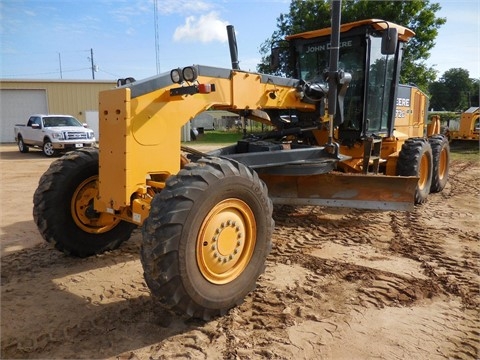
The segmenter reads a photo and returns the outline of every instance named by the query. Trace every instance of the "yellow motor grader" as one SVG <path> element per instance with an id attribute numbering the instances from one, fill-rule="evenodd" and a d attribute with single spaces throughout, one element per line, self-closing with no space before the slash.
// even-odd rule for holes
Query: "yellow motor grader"
<path id="1" fill-rule="evenodd" d="M 452 141 L 480 141 L 480 107 L 471 107 L 461 114 L 459 122 L 459 126 L 457 130 L 448 130 L 446 136 Z"/>
<path id="2" fill-rule="evenodd" d="M 426 125 L 426 96 L 414 87 L 398 85 L 401 59 L 405 43 L 415 34 L 407 28 L 385 21 L 372 19 L 340 25 L 340 1 L 332 3 L 332 28 L 289 36 L 290 55 L 296 67 L 295 79 L 239 70 L 233 28 L 228 28 L 233 69 L 195 65 L 177 69 L 140 81 L 129 78 L 120 80 L 117 88 L 99 94 L 99 126 L 101 137 L 99 149 L 87 149 L 71 152 L 56 160 L 41 178 L 34 196 L 34 219 L 43 237 L 58 249 L 73 256 L 86 257 L 119 247 L 137 226 L 142 226 L 141 260 L 146 281 L 152 293 L 164 303 L 190 316 L 206 319 L 223 314 L 238 303 L 254 288 L 271 248 L 273 204 L 336 206 L 384 210 L 411 210 L 415 204 L 424 202 L 429 192 L 442 190 L 448 178 L 449 142 L 438 133 L 438 121 Z M 228 110 L 250 119 L 274 126 L 275 130 L 247 135 L 236 144 L 206 154 L 181 146 L 181 127 L 198 114 L 209 109 Z M 274 61 L 279 51 L 272 51 Z"/>

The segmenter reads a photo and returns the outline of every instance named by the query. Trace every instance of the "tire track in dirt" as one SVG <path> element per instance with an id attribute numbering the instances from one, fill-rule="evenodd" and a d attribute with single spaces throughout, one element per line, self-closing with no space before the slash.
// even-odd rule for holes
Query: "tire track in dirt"
<path id="1" fill-rule="evenodd" d="M 480 190 L 471 186 L 472 182 L 467 180 L 475 175 L 471 171 L 471 166 L 453 167 L 453 173 L 449 185 L 450 189 L 456 189 L 437 194 L 432 194 L 425 206 L 419 207 L 410 213 L 391 215 L 392 227 L 396 235 L 391 244 L 391 249 L 413 259 L 421 261 L 426 274 L 431 278 L 436 280 L 447 292 L 461 297 L 465 306 L 474 308 L 480 306 L 480 293 L 478 285 L 480 281 L 478 265 L 480 258 L 479 248 L 480 234 L 477 229 L 466 231 L 456 226 L 456 219 L 468 218 L 479 219 L 474 209 L 463 208 L 458 210 L 449 205 L 448 199 L 456 194 L 469 193 L 475 198 L 480 198 Z M 431 222 L 434 218 L 450 219 L 450 223 L 442 222 Z"/>
<path id="2" fill-rule="evenodd" d="M 439 240 L 447 238 L 454 243 L 460 239 L 472 239 L 471 234 L 463 234 L 450 225 L 440 228 L 429 220 L 435 215 L 448 220 L 450 215 L 446 200 L 464 192 L 465 188 L 454 192 L 447 190 L 443 193 L 432 194 L 427 205 L 418 208 L 411 213 L 388 212 L 384 213 L 356 210 L 329 210 L 310 207 L 278 207 L 275 212 L 276 228 L 274 245 L 272 253 L 276 266 L 280 264 L 309 271 L 303 282 L 297 282 L 302 291 L 291 289 L 283 297 L 277 293 L 277 306 L 263 309 L 259 314 L 268 314 L 269 318 L 275 312 L 278 326 L 285 326 L 285 309 L 290 309 L 290 304 L 285 298 L 295 298 L 294 304 L 301 304 L 306 294 L 318 299 L 318 308 L 312 305 L 312 298 L 307 305 L 298 308 L 314 308 L 318 311 L 294 311 L 290 321 L 298 323 L 322 319 L 322 314 L 317 310 L 325 305 L 326 299 L 339 299 L 339 294 L 344 293 L 343 300 L 334 302 L 336 309 L 340 303 L 355 313 L 364 314 L 372 309 L 398 308 L 409 306 L 415 309 L 421 304 L 450 295 L 461 298 L 463 306 L 454 309 L 442 308 L 442 315 L 437 318 L 425 316 L 418 325 L 420 334 L 432 328 L 438 329 L 437 338 L 445 343 L 438 352 L 439 356 L 452 356 L 462 358 L 475 358 L 478 347 L 478 323 L 472 320 L 477 313 L 472 309 L 464 308 L 475 304 L 478 290 L 475 285 L 478 274 L 472 266 L 478 258 L 478 253 L 463 251 L 459 256 L 453 255 L 450 248 L 442 248 Z M 337 261 L 331 258 L 322 258 L 322 250 L 331 249 L 331 243 L 350 248 L 353 252 L 367 246 L 374 247 L 373 251 L 364 251 L 366 260 L 371 261 L 368 266 L 349 261 Z M 385 271 L 392 263 L 392 256 L 398 261 L 411 259 L 417 268 L 412 274 L 395 273 L 395 269 Z M 454 175 L 451 187 L 469 183 L 458 174 L 459 182 Z M 436 268 L 444 271 L 446 275 L 441 275 L 430 268 L 432 260 L 436 261 Z M 335 324 L 347 321 L 348 316 L 336 316 Z M 415 351 L 429 353 L 429 347 L 416 346 Z M 469 165 L 454 171 L 471 171 Z M 461 324 L 453 325 L 458 318 L 464 320 Z M 384 259 L 390 259 L 383 265 L 376 266 Z M 444 330 L 452 336 L 441 337 Z M 335 326 L 328 330 L 335 336 Z M 472 249 L 471 242 L 464 250 Z M 264 302 L 266 294 L 259 300 Z M 462 315 L 464 311 L 471 315 Z M 331 211 L 331 216 L 324 214 Z M 262 327 L 267 324 L 262 320 Z"/>
<path id="3" fill-rule="evenodd" d="M 2 257 L 2 323 L 10 326 L 2 326 L 1 358 L 67 358 L 156 359 L 188 358 L 199 359 L 241 359 L 262 358 L 281 359 L 344 358 L 479 359 L 478 263 L 480 238 L 474 224 L 478 219 L 478 205 L 468 203 L 474 197 L 478 198 L 479 165 L 460 163 L 452 165 L 451 181 L 442 193 L 431 195 L 427 203 L 410 213 L 284 206 L 274 208 L 274 216 L 276 223 L 271 254 L 268 258 L 266 272 L 259 279 L 257 289 L 246 297 L 246 301 L 223 316 L 206 323 L 186 319 L 163 308 L 151 297 L 144 282 L 138 255 L 141 241 L 139 232 L 118 250 L 89 259 L 71 259 L 59 253 L 46 244 Z"/>
<path id="4" fill-rule="evenodd" d="M 404 256 L 421 262 L 425 274 L 447 294 L 460 298 L 462 309 L 478 319 L 479 315 L 480 295 L 479 287 L 480 279 L 478 266 L 480 258 L 478 248 L 480 237 L 478 227 L 471 230 L 464 230 L 465 226 L 457 226 L 459 221 L 478 222 L 478 203 L 476 209 L 469 206 L 453 206 L 449 200 L 461 194 L 470 194 L 473 198 L 480 199 L 480 189 L 475 185 L 474 178 L 478 172 L 472 164 L 452 164 L 450 182 L 442 193 L 430 195 L 427 204 L 409 213 L 391 215 L 392 227 L 396 235 L 391 243 L 391 250 L 400 253 Z M 447 356 L 457 358 L 477 358 L 480 344 L 478 324 L 461 313 L 450 308 L 445 308 L 442 312 L 445 320 L 449 322 L 442 325 L 454 335 L 447 340 L 454 345 Z"/>
<path id="5" fill-rule="evenodd" d="M 2 257 L 2 324 L 10 324 L 2 327 L 1 358 L 107 358 L 134 346 L 138 348 L 161 340 L 165 337 L 187 327 L 172 314 L 155 302 L 144 282 L 140 265 L 138 260 L 139 240 L 138 235 L 120 249 L 101 255 L 85 259 L 76 259 L 68 257 L 57 251 L 49 244 L 42 245 Z M 177 325 L 169 330 L 171 324 Z"/>

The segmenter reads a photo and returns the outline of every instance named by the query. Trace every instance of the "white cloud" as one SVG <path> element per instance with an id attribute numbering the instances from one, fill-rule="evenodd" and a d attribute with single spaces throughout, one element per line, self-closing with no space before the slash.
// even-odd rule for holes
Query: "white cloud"
<path id="1" fill-rule="evenodd" d="M 187 17 L 184 25 L 176 28 L 173 37 L 174 41 L 179 41 L 192 42 L 199 41 L 205 43 L 216 41 L 223 42 L 227 42 L 227 36 L 226 27 L 228 22 L 220 19 L 218 12 L 211 12 L 200 17 L 192 16 Z"/>

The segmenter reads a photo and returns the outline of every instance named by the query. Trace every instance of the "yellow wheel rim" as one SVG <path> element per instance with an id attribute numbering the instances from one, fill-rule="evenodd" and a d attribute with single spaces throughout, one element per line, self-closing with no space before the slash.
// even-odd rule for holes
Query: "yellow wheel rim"
<path id="1" fill-rule="evenodd" d="M 210 282 L 216 284 L 225 284 L 230 282 L 237 278 L 246 268 L 254 252 L 256 241 L 256 223 L 254 214 L 248 205 L 241 200 L 232 198 L 224 200 L 216 205 L 208 214 L 202 224 L 197 239 L 196 251 L 197 263 L 201 273 Z"/>
<path id="2" fill-rule="evenodd" d="M 98 213 L 93 210 L 93 202 L 98 193 L 98 176 L 96 175 L 85 179 L 77 188 L 72 197 L 71 206 L 71 214 L 77 226 L 88 233 L 98 234 L 106 232 L 115 227 L 121 220 L 113 215 L 105 213 Z"/>
<path id="3" fill-rule="evenodd" d="M 419 189 L 424 189 L 428 181 L 429 175 L 429 170 L 430 166 L 429 159 L 426 153 L 424 153 L 421 159 L 419 173 L 419 178 L 418 185 Z"/>
<path id="4" fill-rule="evenodd" d="M 439 180 L 443 180 L 446 175 L 447 170 L 448 166 L 448 152 L 446 148 L 443 148 L 441 152 L 440 153 L 438 167 L 438 174 Z"/>

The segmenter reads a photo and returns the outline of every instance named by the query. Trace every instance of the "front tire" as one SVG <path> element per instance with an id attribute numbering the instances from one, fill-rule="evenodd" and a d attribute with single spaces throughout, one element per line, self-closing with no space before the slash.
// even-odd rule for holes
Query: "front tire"
<path id="1" fill-rule="evenodd" d="M 420 204 L 426 201 L 431 188 L 433 168 L 433 160 L 432 149 L 428 141 L 422 138 L 412 138 L 405 141 L 400 152 L 397 163 L 397 175 L 402 176 L 415 176 L 419 177 L 415 194 L 415 204 Z"/>
<path id="2" fill-rule="evenodd" d="M 118 248 L 120 244 L 129 238 L 136 225 L 122 221 L 113 215 L 105 213 L 96 213 L 93 208 L 93 200 L 98 192 L 98 149 L 86 149 L 72 152 L 53 162 L 41 178 L 34 196 L 33 218 L 42 236 L 46 241 L 54 244 L 57 249 L 69 255 L 81 257 L 89 256 Z"/>
<path id="3" fill-rule="evenodd" d="M 57 153 L 58 152 L 54 149 L 53 144 L 49 139 L 46 139 L 43 144 L 42 150 L 45 156 L 50 157 L 52 157 L 56 155 Z"/>
<path id="4" fill-rule="evenodd" d="M 450 151 L 449 142 L 447 137 L 443 135 L 436 135 L 429 138 L 429 142 L 431 146 L 432 150 L 433 160 L 433 167 L 432 182 L 430 190 L 433 193 L 442 191 L 446 185 L 448 181 L 449 173 L 449 169 Z"/>
<path id="5" fill-rule="evenodd" d="M 266 187 L 255 172 L 240 163 L 216 158 L 202 159 L 197 163 L 188 164 L 179 173 L 168 180 L 165 188 L 153 199 L 149 216 L 143 227 L 143 241 L 141 256 L 146 281 L 153 294 L 165 304 L 190 316 L 207 320 L 224 313 L 230 308 L 243 302 L 245 296 L 254 289 L 258 278 L 265 268 L 265 261 L 271 249 L 271 236 L 273 231 L 272 204 L 268 196 Z"/>

